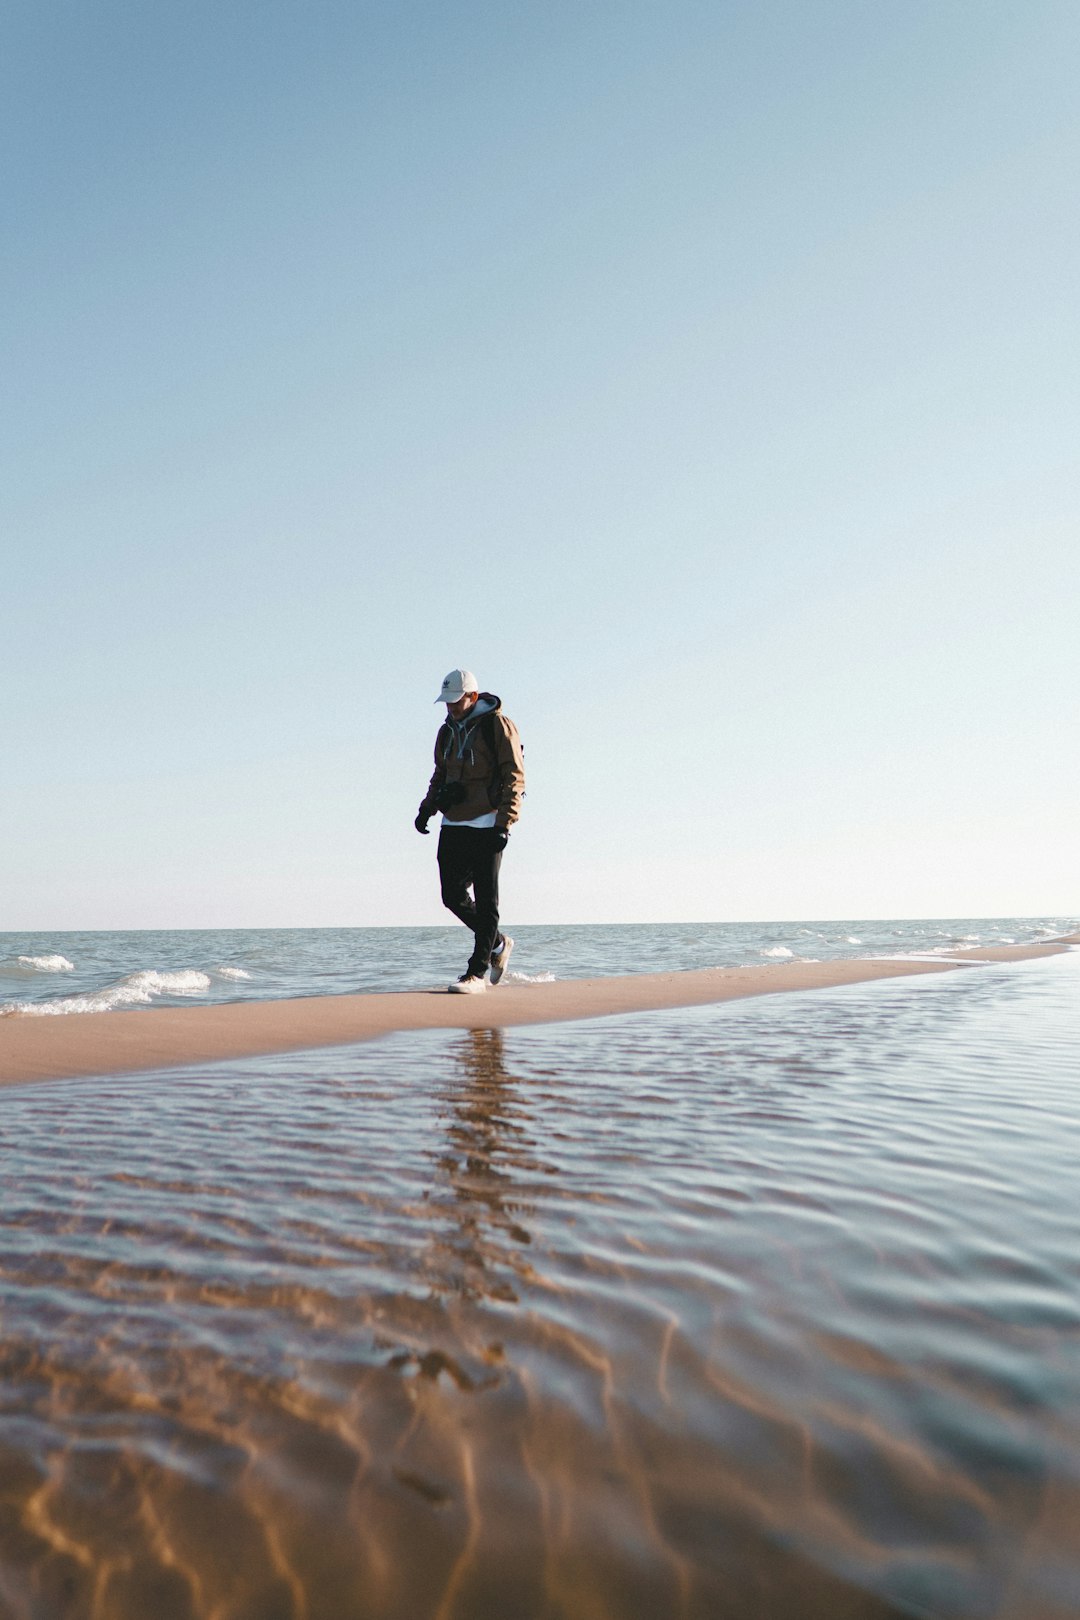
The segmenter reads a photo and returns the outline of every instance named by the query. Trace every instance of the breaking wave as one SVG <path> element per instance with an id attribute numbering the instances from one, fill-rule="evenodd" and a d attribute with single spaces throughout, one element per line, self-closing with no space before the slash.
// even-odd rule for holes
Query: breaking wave
<path id="1" fill-rule="evenodd" d="M 40 974 L 74 971 L 74 964 L 61 954 L 37 955 L 21 955 L 0 961 L 0 972 L 9 977 L 19 977 Z"/>
<path id="2" fill-rule="evenodd" d="M 164 972 L 144 970 L 129 975 L 105 989 L 39 1002 L 15 1002 L 0 1006 L 0 1013 L 8 1015 L 52 1016 L 76 1013 L 113 1011 L 128 1006 L 149 1004 L 158 996 L 193 996 L 203 994 L 210 988 L 211 980 L 207 973 L 191 970 Z"/>

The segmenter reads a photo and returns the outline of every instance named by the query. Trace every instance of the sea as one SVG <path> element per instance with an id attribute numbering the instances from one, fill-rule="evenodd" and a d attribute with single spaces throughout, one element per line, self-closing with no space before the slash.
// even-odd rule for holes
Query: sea
<path id="1" fill-rule="evenodd" d="M 0 1012 L 44 1015 L 378 991 L 431 989 L 465 972 L 471 938 L 459 927 L 0 933 Z M 833 960 L 848 957 L 942 956 L 971 946 L 1040 942 L 1077 929 L 1076 918 L 1028 918 L 705 924 L 511 926 L 516 947 L 507 981 L 522 984 L 570 978 L 755 964 L 775 960 Z"/>
<path id="2" fill-rule="evenodd" d="M 974 963 L 951 973 L 559 1025 L 402 1033 L 360 1045 L 139 1074 L 5 1086 L 0 1096 L 0 1615 L 5 1620 L 870 1620 L 1077 1620 L 1080 1584 L 1080 950 L 1029 961 Z M 11 1016 L 272 997 L 433 986 L 463 971 L 461 929 L 2 935 L 0 997 Z M 1038 942 L 1078 930 L 1076 917 L 514 929 L 517 982 L 779 960 L 951 955 L 973 945 Z"/>

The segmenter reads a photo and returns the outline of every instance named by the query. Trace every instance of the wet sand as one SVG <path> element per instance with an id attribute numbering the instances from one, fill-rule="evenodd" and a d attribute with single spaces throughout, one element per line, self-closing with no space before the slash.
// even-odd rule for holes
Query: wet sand
<path id="1" fill-rule="evenodd" d="M 433 1028 L 494 1028 L 574 1020 L 708 1004 L 749 997 L 852 985 L 874 980 L 958 971 L 967 963 L 1021 961 L 1061 953 L 1080 935 L 1038 945 L 978 947 L 928 959 L 905 958 L 783 963 L 502 986 L 481 996 L 462 997 L 439 991 L 350 995 L 137 1011 L 40 1016 L 21 1014 L 0 1019 L 0 1084 L 132 1072 L 350 1044 L 399 1031 Z"/>
<path id="2" fill-rule="evenodd" d="M 0 1612 L 6 1620 L 751 1620 L 1071 1620 L 1080 1612 L 1080 1224 L 1074 1173 L 1080 1153 L 1080 956 L 1027 965 L 965 969 L 811 995 L 529 1028 L 445 1030 L 126 1079 L 10 1087 L 0 1108 L 5 1194 L 0 1221 Z"/>
<path id="3" fill-rule="evenodd" d="M 514 987 L 475 1000 L 442 994 L 322 998 L 286 1005 L 277 1036 L 325 1047 L 124 1080 L 11 1086 L 0 1109 L 5 1194 L 0 1229 L 0 1612 L 5 1620 L 299 1620 L 903 1620 L 1073 1620 L 1080 1588 L 1080 1265 L 1075 1180 L 1080 1134 L 1075 1078 L 1080 1041 L 1077 956 L 1003 946 L 945 959 L 770 966 Z M 3 1039 L 131 1030 L 136 1062 L 162 1029 L 197 1030 L 257 1027 L 281 1002 L 2 1020 Z M 428 1024 L 482 1022 L 343 1048 L 330 1045 L 422 1010 Z M 841 982 L 843 994 L 768 996 Z"/>

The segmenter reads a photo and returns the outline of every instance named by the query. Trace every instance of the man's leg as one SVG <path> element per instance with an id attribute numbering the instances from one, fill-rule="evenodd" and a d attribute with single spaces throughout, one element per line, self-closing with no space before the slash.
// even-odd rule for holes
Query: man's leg
<path id="1" fill-rule="evenodd" d="M 469 890 L 473 877 L 472 849 L 469 842 L 476 830 L 448 828 L 445 824 L 439 835 L 438 854 L 442 904 L 472 931 L 476 929 L 477 909 Z"/>
<path id="2" fill-rule="evenodd" d="M 474 951 L 468 966 L 469 974 L 482 977 L 487 973 L 493 948 L 499 935 L 499 874 L 503 850 L 494 848 L 494 832 L 490 829 L 473 829 L 467 835 L 476 841 L 472 865 L 473 888 L 475 896 L 474 921 L 472 925 L 475 935 Z"/>

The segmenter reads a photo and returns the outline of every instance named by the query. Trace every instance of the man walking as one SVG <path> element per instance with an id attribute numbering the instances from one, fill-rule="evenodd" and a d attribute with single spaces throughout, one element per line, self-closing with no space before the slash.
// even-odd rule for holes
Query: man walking
<path id="1" fill-rule="evenodd" d="M 518 818 L 524 789 L 522 748 L 516 726 L 502 711 L 499 696 L 479 690 L 475 676 L 468 670 L 454 669 L 445 677 L 437 702 L 446 704 L 447 715 L 435 739 L 435 768 L 414 824 L 424 835 L 435 812 L 443 812 L 438 853 L 442 903 L 474 933 L 474 947 L 465 973 L 447 988 L 454 993 L 484 993 L 490 983 L 497 986 L 505 971 L 514 940 L 499 931 L 499 872 L 510 829 Z"/>

